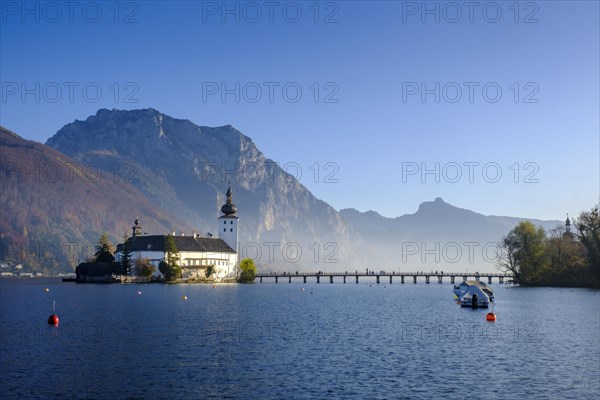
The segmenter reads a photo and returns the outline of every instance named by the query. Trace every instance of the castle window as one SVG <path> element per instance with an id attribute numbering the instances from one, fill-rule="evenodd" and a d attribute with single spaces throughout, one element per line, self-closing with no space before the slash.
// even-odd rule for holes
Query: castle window
<path id="1" fill-rule="evenodd" d="M 224 224 L 226 224 L 226 221 L 224 221 Z"/>
<path id="2" fill-rule="evenodd" d="M 224 228 L 224 232 L 226 232 L 226 228 Z"/>
<path id="3" fill-rule="evenodd" d="M 233 224 L 233 221 L 230 221 L 230 224 Z"/>
<path id="4" fill-rule="evenodd" d="M 231 232 L 234 230 L 231 228 L 230 231 Z"/>

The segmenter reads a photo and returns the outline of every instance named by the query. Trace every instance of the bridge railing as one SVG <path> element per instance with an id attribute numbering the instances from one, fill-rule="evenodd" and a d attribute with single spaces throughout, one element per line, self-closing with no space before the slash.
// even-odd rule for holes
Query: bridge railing
<path id="1" fill-rule="evenodd" d="M 296 272 L 289 273 L 285 272 L 281 273 L 265 272 L 258 272 L 255 277 L 297 277 L 336 276 L 421 276 L 452 277 L 498 277 L 509 278 L 514 276 L 512 274 L 504 273 L 480 273 L 476 274 L 470 273 L 460 273 L 450 272 L 446 273 L 426 272 L 394 272 L 396 271 L 389 272 L 385 271 L 383 272 L 328 272 L 294 273 Z"/>

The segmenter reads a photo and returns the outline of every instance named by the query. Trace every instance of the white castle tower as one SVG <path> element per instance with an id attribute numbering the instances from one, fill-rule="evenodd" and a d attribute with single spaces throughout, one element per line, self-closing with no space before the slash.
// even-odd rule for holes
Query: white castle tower
<path id="1" fill-rule="evenodd" d="M 221 208 L 223 215 L 218 218 L 218 227 L 219 237 L 230 247 L 237 252 L 238 250 L 238 224 L 239 218 L 235 215 L 237 212 L 237 208 L 232 202 L 232 192 L 230 184 L 226 193 L 227 198 L 226 203 Z"/>

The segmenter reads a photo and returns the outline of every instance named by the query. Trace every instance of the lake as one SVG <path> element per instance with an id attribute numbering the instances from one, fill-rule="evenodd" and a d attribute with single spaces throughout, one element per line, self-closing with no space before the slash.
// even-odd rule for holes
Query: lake
<path id="1" fill-rule="evenodd" d="M 600 395 L 600 290 L 560 288 L 527 288 L 494 284 L 496 323 L 485 322 L 486 309 L 463 309 L 455 303 L 451 284 L 377 284 L 364 280 L 360 284 L 268 283 L 249 285 L 104 285 L 63 283 L 55 279 L 1 279 L 0 284 L 1 335 L 0 398 L 87 399 L 113 398 L 126 399 L 199 399 L 315 399 L 464 398 L 548 398 L 597 399 Z M 46 324 L 54 300 L 61 325 L 53 327 Z"/>

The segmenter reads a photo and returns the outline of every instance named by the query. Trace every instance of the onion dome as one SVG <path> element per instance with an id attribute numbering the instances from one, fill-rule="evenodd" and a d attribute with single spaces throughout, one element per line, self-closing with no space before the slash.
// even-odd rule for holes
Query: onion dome
<path id="1" fill-rule="evenodd" d="M 237 208 L 232 202 L 232 191 L 230 185 L 226 193 L 227 201 L 226 199 L 226 204 L 224 204 L 221 208 L 222 213 L 226 215 L 232 215 L 236 214 L 237 210 Z"/>

